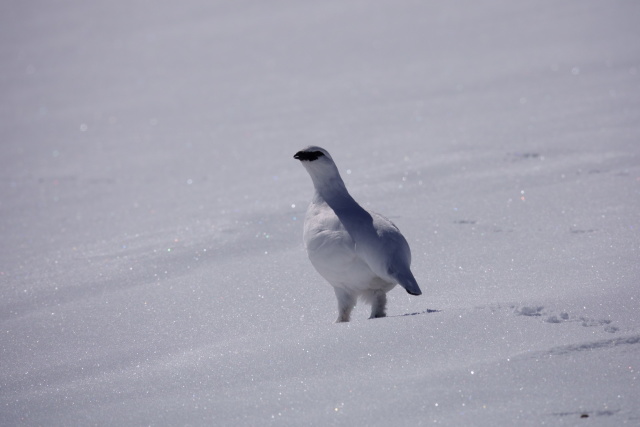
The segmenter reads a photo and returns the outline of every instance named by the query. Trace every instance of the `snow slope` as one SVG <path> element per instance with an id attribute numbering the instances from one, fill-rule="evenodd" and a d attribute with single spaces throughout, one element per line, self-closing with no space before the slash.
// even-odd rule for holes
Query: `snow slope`
<path id="1" fill-rule="evenodd" d="M 0 425 L 542 425 L 639 425 L 640 295 L 640 142 L 640 3 L 631 0 L 509 1 L 470 2 L 418 1 L 187 1 L 65 2 L 3 2 L 0 6 L 0 412 Z M 357 306 L 349 324 L 335 325 L 334 293 L 312 269 L 301 242 L 302 218 L 313 191 L 311 181 L 292 155 L 311 143 L 330 150 L 353 196 L 363 205 L 387 215 L 400 227 L 413 249 L 413 270 L 424 294 L 413 298 L 398 288 L 389 294 L 388 318 L 367 321 L 368 311 Z"/>

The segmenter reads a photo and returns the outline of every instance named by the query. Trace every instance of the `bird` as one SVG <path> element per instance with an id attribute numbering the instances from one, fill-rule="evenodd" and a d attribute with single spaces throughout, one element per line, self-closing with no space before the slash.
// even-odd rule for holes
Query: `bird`
<path id="1" fill-rule="evenodd" d="M 358 204 L 349 193 L 333 159 L 326 149 L 316 146 L 309 146 L 297 152 L 293 157 L 301 162 L 311 177 L 315 191 L 313 198 L 307 209 L 304 222 L 303 239 L 307 254 L 314 268 L 334 289 L 338 305 L 338 316 L 336 323 L 349 322 L 358 298 L 371 306 L 370 319 L 385 317 L 387 300 L 386 294 L 398 284 L 412 295 L 421 295 L 421 290 L 411 270 L 411 251 L 406 239 L 395 224 L 380 214 L 368 211 Z"/>

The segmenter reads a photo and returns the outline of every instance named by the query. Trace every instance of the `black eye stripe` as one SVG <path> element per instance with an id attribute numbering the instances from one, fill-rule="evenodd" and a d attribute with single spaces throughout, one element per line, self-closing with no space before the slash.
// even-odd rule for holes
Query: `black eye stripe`
<path id="1" fill-rule="evenodd" d="M 303 161 L 313 161 L 318 159 L 319 157 L 324 156 L 324 153 L 320 151 L 315 151 L 311 152 L 305 151 L 300 151 L 294 155 L 294 158 Z"/>

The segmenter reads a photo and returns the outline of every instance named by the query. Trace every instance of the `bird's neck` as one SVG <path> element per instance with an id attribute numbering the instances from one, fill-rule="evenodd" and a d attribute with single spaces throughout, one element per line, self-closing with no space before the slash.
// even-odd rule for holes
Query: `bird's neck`
<path id="1" fill-rule="evenodd" d="M 375 233 L 372 227 L 372 216 L 353 199 L 345 188 L 341 191 L 328 191 L 316 188 L 316 192 L 314 198 L 313 203 L 317 205 L 327 204 L 334 212 L 351 237 L 356 242 L 368 241 Z"/>
<path id="2" fill-rule="evenodd" d="M 312 163 L 307 168 L 312 179 L 315 188 L 314 203 L 319 204 L 325 203 L 339 216 L 345 219 L 353 217 L 360 217 L 368 215 L 364 209 L 351 197 L 339 172 L 335 166 L 331 167 L 314 168 Z"/>
<path id="3" fill-rule="evenodd" d="M 348 204 L 350 200 L 353 200 L 347 190 L 343 180 L 336 170 L 334 174 L 319 176 L 315 174 L 311 174 L 316 192 L 315 198 L 324 201 L 332 207 L 342 205 L 346 203 Z"/>
<path id="4" fill-rule="evenodd" d="M 347 190 L 345 185 L 340 176 L 329 179 L 318 180 L 319 182 L 314 182 L 316 192 L 313 200 L 317 203 L 326 202 L 339 217 L 348 216 L 358 216 L 367 213 L 352 197 Z"/>

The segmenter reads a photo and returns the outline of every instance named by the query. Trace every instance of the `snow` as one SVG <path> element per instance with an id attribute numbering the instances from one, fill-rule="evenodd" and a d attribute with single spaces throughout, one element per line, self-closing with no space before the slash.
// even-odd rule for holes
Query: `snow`
<path id="1" fill-rule="evenodd" d="M 566 425 L 638 425 L 639 417 L 640 306 L 638 292 L 640 241 L 640 61 L 640 3 L 629 0 L 444 2 L 396 1 L 190 1 L 66 2 L 3 2 L 0 6 L 0 249 L 0 425 L 18 425 Z M 330 150 L 352 195 L 366 208 L 385 213 L 402 230 L 413 250 L 412 269 L 424 293 L 414 298 L 398 288 L 389 293 L 388 318 L 369 320 L 367 307 L 356 306 L 350 323 L 337 325 L 334 293 L 308 262 L 302 243 L 302 221 L 313 185 L 292 154 L 306 145 L 320 145 Z"/>

